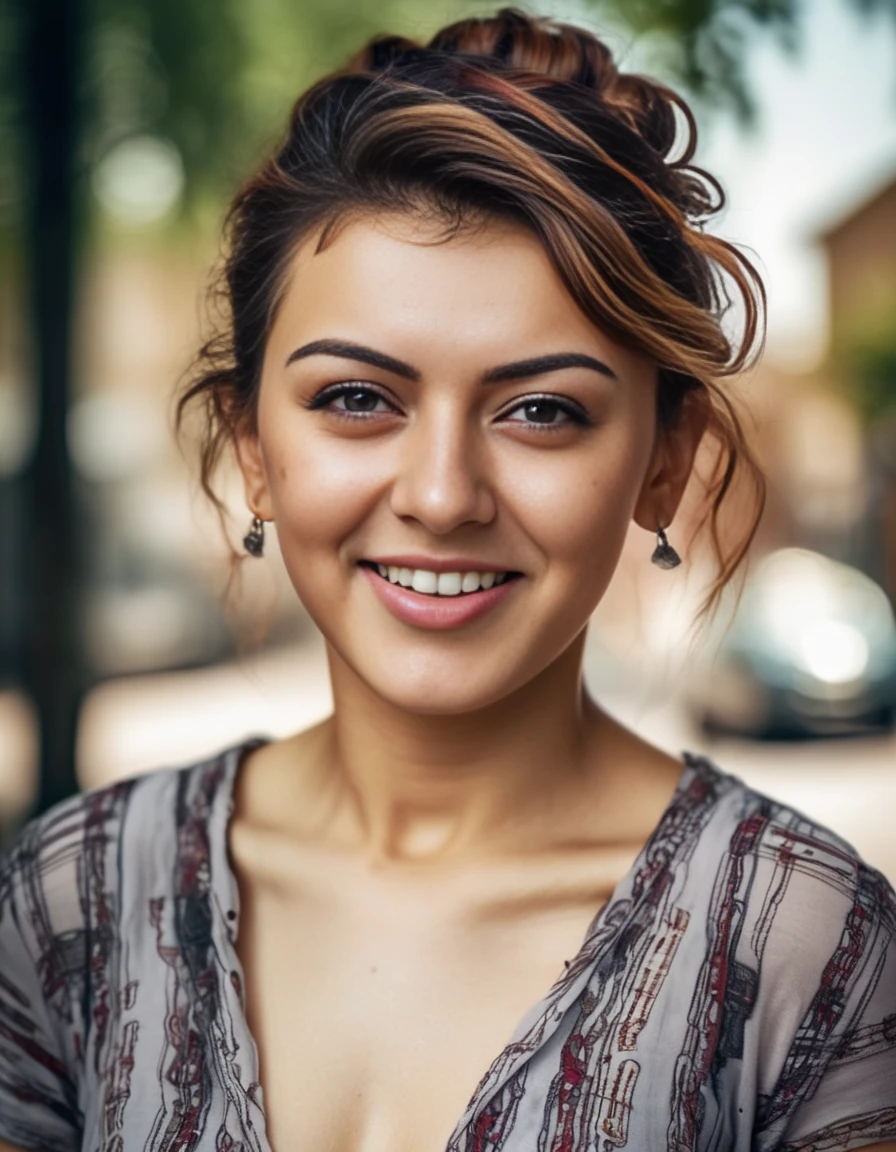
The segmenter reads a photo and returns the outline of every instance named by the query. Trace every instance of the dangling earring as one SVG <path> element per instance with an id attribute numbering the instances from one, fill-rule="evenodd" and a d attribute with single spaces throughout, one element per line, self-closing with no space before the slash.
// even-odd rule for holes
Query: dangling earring
<path id="1" fill-rule="evenodd" d="M 247 553 L 254 557 L 260 557 L 263 555 L 264 543 L 264 522 L 257 516 L 253 516 L 249 532 L 243 537 L 243 544 Z"/>
<path id="2" fill-rule="evenodd" d="M 658 542 L 651 558 L 652 562 L 663 569 L 671 569 L 681 564 L 681 558 L 677 552 L 669 543 L 663 528 L 657 528 Z"/>

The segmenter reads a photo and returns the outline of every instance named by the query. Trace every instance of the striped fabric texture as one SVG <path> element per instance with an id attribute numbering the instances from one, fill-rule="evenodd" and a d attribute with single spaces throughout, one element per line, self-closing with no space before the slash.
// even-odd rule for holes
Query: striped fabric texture
<path id="1" fill-rule="evenodd" d="M 678 788 L 658 825 L 558 980 L 529 1012 L 488 1069 L 446 1144 L 446 1152 L 727 1152 L 850 1149 L 896 1137 L 896 897 L 890 885 L 835 834 L 727 776 L 705 757 L 686 751 Z M 29 824 L 0 860 L 0 1139 L 41 1152 L 269 1152 L 256 1044 L 247 1028 L 241 967 L 234 946 L 240 923 L 238 890 L 226 853 L 235 775 L 255 737 L 197 764 L 158 771 L 70 798 Z"/>

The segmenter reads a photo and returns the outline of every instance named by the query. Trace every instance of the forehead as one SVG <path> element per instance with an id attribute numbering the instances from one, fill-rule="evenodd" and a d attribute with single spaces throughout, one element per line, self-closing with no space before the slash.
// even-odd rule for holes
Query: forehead
<path id="1" fill-rule="evenodd" d="M 588 320 L 564 285 L 537 236 L 521 224 L 493 218 L 479 221 L 447 237 L 444 224 L 414 215 L 358 216 L 337 229 L 319 252 L 320 229 L 302 242 L 290 263 L 278 313 L 269 338 L 270 351 L 278 353 L 300 340 L 337 336 L 373 344 L 385 351 L 401 349 L 425 368 L 427 360 L 448 355 L 454 363 L 497 363 L 535 352 L 577 348 L 616 356 L 620 366 L 636 356 L 613 343 Z"/>

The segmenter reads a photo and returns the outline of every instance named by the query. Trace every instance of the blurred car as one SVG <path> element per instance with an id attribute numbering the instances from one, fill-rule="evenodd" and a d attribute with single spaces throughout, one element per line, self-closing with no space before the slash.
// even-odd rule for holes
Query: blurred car
<path id="1" fill-rule="evenodd" d="M 766 556 L 748 578 L 735 617 L 712 663 L 695 676 L 687 692 L 687 702 L 695 719 L 708 732 L 775 738 L 845 734 L 892 727 L 896 714 L 896 620 L 888 597 L 874 581 L 856 569 L 805 549 L 787 548 Z"/>

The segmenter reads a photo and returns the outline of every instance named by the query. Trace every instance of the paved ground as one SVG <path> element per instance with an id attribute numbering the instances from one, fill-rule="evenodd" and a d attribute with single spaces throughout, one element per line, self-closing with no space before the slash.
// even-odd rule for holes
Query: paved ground
<path id="1" fill-rule="evenodd" d="M 248 657 L 229 666 L 121 681 L 104 686 L 92 695 L 84 713 L 79 748 L 79 775 L 83 786 L 90 787 L 136 772 L 189 761 L 252 733 L 288 734 L 327 714 L 331 703 L 322 643 L 317 638 L 294 649 Z M 840 831 L 871 862 L 896 882 L 896 736 L 777 744 L 730 740 L 710 742 L 690 725 L 686 713 L 670 691 L 630 683 L 624 693 L 609 691 L 598 682 L 593 692 L 609 710 L 673 754 L 686 749 L 707 752 L 720 767 Z M 0 819 L 20 805 L 28 787 L 21 767 L 31 745 L 21 731 L 27 714 L 11 705 L 0 708 L 0 789 Z"/>

